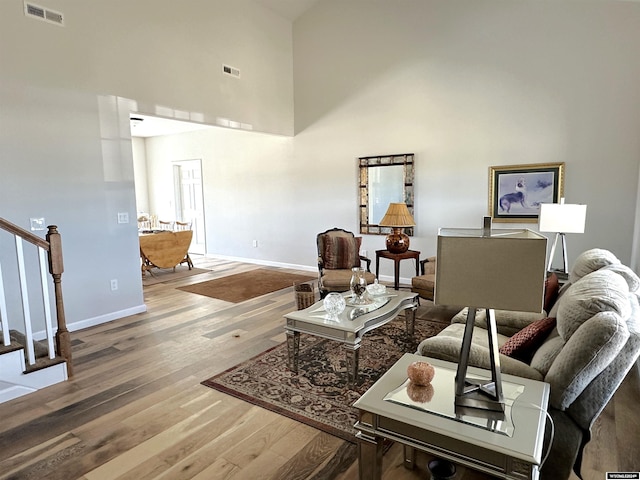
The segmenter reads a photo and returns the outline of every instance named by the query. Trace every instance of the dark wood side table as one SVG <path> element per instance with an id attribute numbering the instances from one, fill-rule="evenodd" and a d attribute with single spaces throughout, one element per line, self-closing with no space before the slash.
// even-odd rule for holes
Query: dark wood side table
<path id="1" fill-rule="evenodd" d="M 411 250 L 401 253 L 393 253 L 386 250 L 376 250 L 376 277 L 378 277 L 379 269 L 379 261 L 381 257 L 394 260 L 394 286 L 395 290 L 399 290 L 400 261 L 404 259 L 415 259 L 416 276 L 419 276 L 419 260 L 420 252 L 418 251 Z"/>

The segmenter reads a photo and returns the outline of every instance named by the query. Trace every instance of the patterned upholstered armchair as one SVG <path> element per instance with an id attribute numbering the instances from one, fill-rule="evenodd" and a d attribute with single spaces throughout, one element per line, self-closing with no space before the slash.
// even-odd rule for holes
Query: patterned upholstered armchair
<path id="1" fill-rule="evenodd" d="M 353 267 L 361 267 L 362 261 L 366 262 L 366 270 L 365 277 L 368 283 L 373 283 L 376 277 L 370 271 L 371 260 L 359 254 L 361 243 L 361 237 L 355 237 L 353 233 L 342 229 L 334 228 L 317 235 L 319 281 L 318 282 L 320 295 L 323 299 L 328 292 L 343 292 L 349 290 Z"/>

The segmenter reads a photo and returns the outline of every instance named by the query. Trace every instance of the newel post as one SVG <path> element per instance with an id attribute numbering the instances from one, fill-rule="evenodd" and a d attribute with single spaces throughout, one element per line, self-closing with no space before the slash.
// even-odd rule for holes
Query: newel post
<path id="1" fill-rule="evenodd" d="M 63 261 L 61 238 L 56 225 L 48 226 L 46 239 L 49 243 L 48 262 L 49 260 L 49 271 L 53 278 L 56 309 L 57 323 L 56 343 L 58 354 L 66 360 L 68 377 L 73 377 L 73 371 L 70 335 L 67 329 L 64 308 L 61 281 L 61 276 L 64 270 Z"/>

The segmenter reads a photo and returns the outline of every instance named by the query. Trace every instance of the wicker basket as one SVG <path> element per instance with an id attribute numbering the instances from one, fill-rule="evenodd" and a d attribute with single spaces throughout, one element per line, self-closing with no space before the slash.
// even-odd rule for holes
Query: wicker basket
<path id="1" fill-rule="evenodd" d="M 315 295 L 314 282 L 306 282 L 294 283 L 294 292 L 298 311 L 309 307 L 315 303 L 316 299 Z"/>

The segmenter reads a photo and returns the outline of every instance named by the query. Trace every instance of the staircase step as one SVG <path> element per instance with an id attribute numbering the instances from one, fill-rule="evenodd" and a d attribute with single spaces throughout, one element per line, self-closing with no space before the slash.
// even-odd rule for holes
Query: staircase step
<path id="1" fill-rule="evenodd" d="M 33 372 L 50 367 L 51 366 L 60 364 L 65 362 L 65 358 L 57 356 L 52 359 L 47 358 L 49 357 L 36 359 L 36 363 L 32 365 L 27 365 L 26 368 L 25 373 L 29 373 Z"/>
<path id="2" fill-rule="evenodd" d="M 0 381 L 0 403 L 2 403 L 36 391 L 36 389 L 29 387 L 14 384 L 6 382 Z"/>
<path id="3" fill-rule="evenodd" d="M 27 388 L 38 389 L 46 387 L 67 380 L 66 362 L 60 358 L 56 358 L 51 360 L 47 358 L 39 360 L 34 366 L 30 366 L 28 371 L 22 350 L 16 350 L 0 355 L 0 381 L 23 386 Z"/>
<path id="4" fill-rule="evenodd" d="M 23 346 L 16 342 L 10 341 L 12 342 L 8 345 L 0 344 L 0 354 L 1 354 L 18 350 L 24 348 Z"/>
<path id="5" fill-rule="evenodd" d="M 34 353 L 36 358 L 48 357 L 48 348 L 46 342 L 35 340 L 33 342 Z M 12 344 L 15 343 L 19 345 L 26 346 L 26 336 L 21 332 L 10 328 L 10 336 Z"/>

